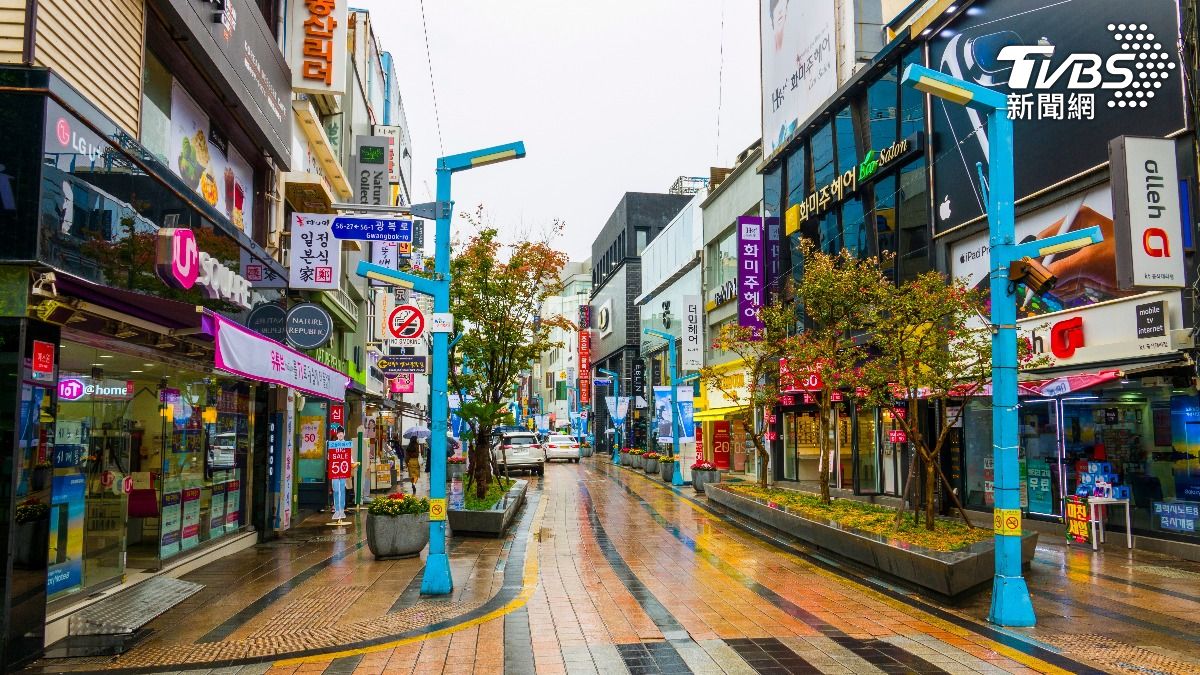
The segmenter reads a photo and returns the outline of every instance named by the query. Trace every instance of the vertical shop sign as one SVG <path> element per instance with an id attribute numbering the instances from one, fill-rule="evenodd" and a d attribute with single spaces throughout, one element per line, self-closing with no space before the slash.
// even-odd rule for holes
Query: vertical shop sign
<path id="1" fill-rule="evenodd" d="M 241 249 L 239 270 L 240 276 L 248 282 L 251 288 L 256 289 L 287 288 L 287 280 L 281 275 L 276 273 L 273 267 L 252 256 L 246 249 Z"/>
<path id="2" fill-rule="evenodd" d="M 162 499 L 160 551 L 160 557 L 165 558 L 175 555 L 180 551 L 181 504 L 182 493 L 178 490 L 169 492 L 164 488 Z"/>
<path id="3" fill-rule="evenodd" d="M 1167 139 L 1121 136 L 1109 142 L 1109 153 L 1113 176 L 1112 188 L 1117 255 L 1117 279 L 1121 289 L 1142 288 L 1185 287 L 1184 252 L 1175 141 Z"/>
<path id="4" fill-rule="evenodd" d="M 282 450 L 280 460 L 276 463 L 280 470 L 279 489 L 277 495 L 275 528 L 283 530 L 289 529 L 291 524 L 295 453 L 294 439 L 296 430 L 295 400 L 295 391 L 289 388 L 287 392 L 287 401 L 284 414 L 285 420 L 281 446 Z"/>
<path id="5" fill-rule="evenodd" d="M 723 420 L 714 421 L 713 434 L 713 451 L 714 463 L 719 470 L 729 470 L 732 445 L 730 422 Z"/>
<path id="6" fill-rule="evenodd" d="M 293 65 L 293 89 L 299 93 L 337 95 L 345 93 L 347 46 L 348 0 L 293 0 L 290 14 L 288 43 L 291 47 L 288 63 Z"/>
<path id="7" fill-rule="evenodd" d="M 352 175 L 357 204 L 378 206 L 389 204 L 389 183 L 387 159 L 390 145 L 388 137 L 380 136 L 355 136 Z"/>
<path id="8" fill-rule="evenodd" d="M 688 385 L 677 386 L 676 399 L 678 409 L 680 432 L 680 441 L 688 443 L 694 442 L 695 438 L 694 403 L 692 386 Z"/>
<path id="9" fill-rule="evenodd" d="M 1088 502 L 1086 497 L 1072 496 L 1065 499 L 1064 519 L 1066 530 L 1066 536 L 1068 543 L 1076 543 L 1086 545 L 1090 544 L 1091 536 Z"/>
<path id="10" fill-rule="evenodd" d="M 591 336 L 590 332 L 591 316 L 590 305 L 580 305 L 578 310 L 579 324 L 578 348 L 579 360 L 579 371 L 578 380 L 579 400 L 580 406 L 589 406 L 591 402 Z"/>
<path id="11" fill-rule="evenodd" d="M 639 358 L 632 361 L 632 395 L 635 397 L 644 397 L 646 380 L 645 373 L 645 361 Z"/>
<path id="12" fill-rule="evenodd" d="M 738 325 L 751 329 L 755 338 L 759 337 L 763 328 L 763 322 L 759 315 L 764 300 L 764 247 L 762 218 L 743 216 L 738 218 L 737 238 L 738 248 Z"/>
<path id="13" fill-rule="evenodd" d="M 674 412 L 671 405 L 671 386 L 654 386 L 654 412 L 655 438 L 658 443 L 671 443 L 673 436 L 672 428 L 674 417 Z"/>
<path id="14" fill-rule="evenodd" d="M 1052 514 L 1053 505 L 1051 481 L 1052 480 L 1051 469 L 1048 461 L 1032 459 L 1027 461 L 1028 489 L 1028 510 L 1033 513 L 1046 514 Z"/>
<path id="15" fill-rule="evenodd" d="M 765 242 L 764 273 L 766 277 L 768 300 L 780 292 L 782 247 L 782 236 L 780 220 L 777 216 L 764 218 Z"/>
<path id="16" fill-rule="evenodd" d="M 333 237 L 332 231 L 334 216 L 326 214 L 309 214 L 295 213 L 292 219 L 289 266 L 289 287 L 294 290 L 339 290 L 341 274 L 341 242 Z"/>
<path id="17" fill-rule="evenodd" d="M 685 295 L 683 299 L 684 311 L 683 341 L 682 361 L 681 366 L 684 371 L 693 370 L 699 370 L 702 366 L 703 341 L 700 322 L 701 312 L 700 295 Z"/>
<path id="18" fill-rule="evenodd" d="M 184 488 L 182 495 L 182 526 L 181 549 L 185 551 L 199 545 L 200 517 L 200 488 Z"/>
<path id="19" fill-rule="evenodd" d="M 391 241 L 373 241 L 371 244 L 371 262 L 381 267 L 394 270 L 398 269 L 399 254 L 398 249 L 400 243 Z M 388 286 L 389 284 L 385 281 L 372 278 L 369 283 L 373 286 Z"/>
<path id="20" fill-rule="evenodd" d="M 345 409 L 343 404 L 334 403 L 330 405 L 329 412 L 329 420 L 331 425 L 339 425 L 344 431 L 345 427 Z M 331 433 L 331 438 L 333 437 Z"/>
<path id="21" fill-rule="evenodd" d="M 226 519 L 226 483 L 213 483 L 210 503 L 209 524 L 209 537 L 213 538 L 224 532 Z"/>

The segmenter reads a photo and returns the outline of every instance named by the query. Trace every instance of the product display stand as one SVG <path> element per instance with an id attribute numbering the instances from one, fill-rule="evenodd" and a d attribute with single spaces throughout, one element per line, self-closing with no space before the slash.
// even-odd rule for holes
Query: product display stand
<path id="1" fill-rule="evenodd" d="M 1099 497 L 1094 497 L 1088 499 L 1089 515 L 1093 532 L 1092 541 L 1093 551 L 1099 550 L 1099 544 L 1105 540 L 1105 531 L 1104 524 L 1098 516 L 1096 506 L 1123 506 L 1125 512 L 1127 548 L 1132 549 L 1132 539 L 1130 509 L 1130 500 Z"/>

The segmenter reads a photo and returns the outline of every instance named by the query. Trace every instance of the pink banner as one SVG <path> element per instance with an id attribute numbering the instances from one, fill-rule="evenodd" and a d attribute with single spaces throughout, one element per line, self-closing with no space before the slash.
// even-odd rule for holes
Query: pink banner
<path id="1" fill-rule="evenodd" d="M 214 337 L 215 345 L 215 366 L 222 370 L 258 381 L 273 383 L 336 401 L 343 401 L 350 377 L 297 351 L 211 312 L 204 312 L 204 330 Z"/>

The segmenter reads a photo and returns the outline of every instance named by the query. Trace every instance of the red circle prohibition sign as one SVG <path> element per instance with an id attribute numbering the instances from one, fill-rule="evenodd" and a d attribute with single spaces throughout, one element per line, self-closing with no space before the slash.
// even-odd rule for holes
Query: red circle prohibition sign
<path id="1" fill-rule="evenodd" d="M 411 305 L 400 305 L 391 312 L 388 319 L 388 329 L 395 338 L 415 338 L 420 337 L 424 330 L 425 324 L 424 316 L 418 307 Z"/>

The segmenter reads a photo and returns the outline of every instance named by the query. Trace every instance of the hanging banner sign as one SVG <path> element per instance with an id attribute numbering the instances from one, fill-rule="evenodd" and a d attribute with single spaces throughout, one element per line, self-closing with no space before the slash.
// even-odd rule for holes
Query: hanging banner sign
<path id="1" fill-rule="evenodd" d="M 259 381 L 273 383 L 336 401 L 344 401 L 346 388 L 350 382 L 349 377 L 291 348 L 265 338 L 211 312 L 206 312 L 203 319 L 205 332 L 214 337 L 215 349 L 215 366 L 219 369 Z"/>
<path id="2" fill-rule="evenodd" d="M 385 375 L 390 376 L 401 373 L 413 373 L 424 374 L 427 370 L 427 356 L 388 356 L 380 358 L 377 364 L 379 368 Z"/>
<path id="3" fill-rule="evenodd" d="M 302 2 L 297 0 L 291 4 L 287 42 L 290 46 L 288 62 L 293 68 L 293 90 L 299 93 L 338 95 L 346 93 L 348 22 L 349 0 L 327 0 Z"/>
<path id="4" fill-rule="evenodd" d="M 738 322 L 740 326 L 751 328 L 755 337 L 760 335 L 764 325 L 758 313 L 764 303 L 765 269 L 764 271 L 765 248 L 762 218 L 742 216 L 738 218 L 737 229 L 737 243 L 738 247 L 737 270 L 739 290 L 738 303 Z"/>
<path id="5" fill-rule="evenodd" d="M 334 238 L 332 227 L 334 216 L 326 214 L 310 214 L 296 213 L 292 217 L 289 264 L 289 288 L 296 290 L 340 290 L 341 267 L 342 261 L 340 242 Z"/>

